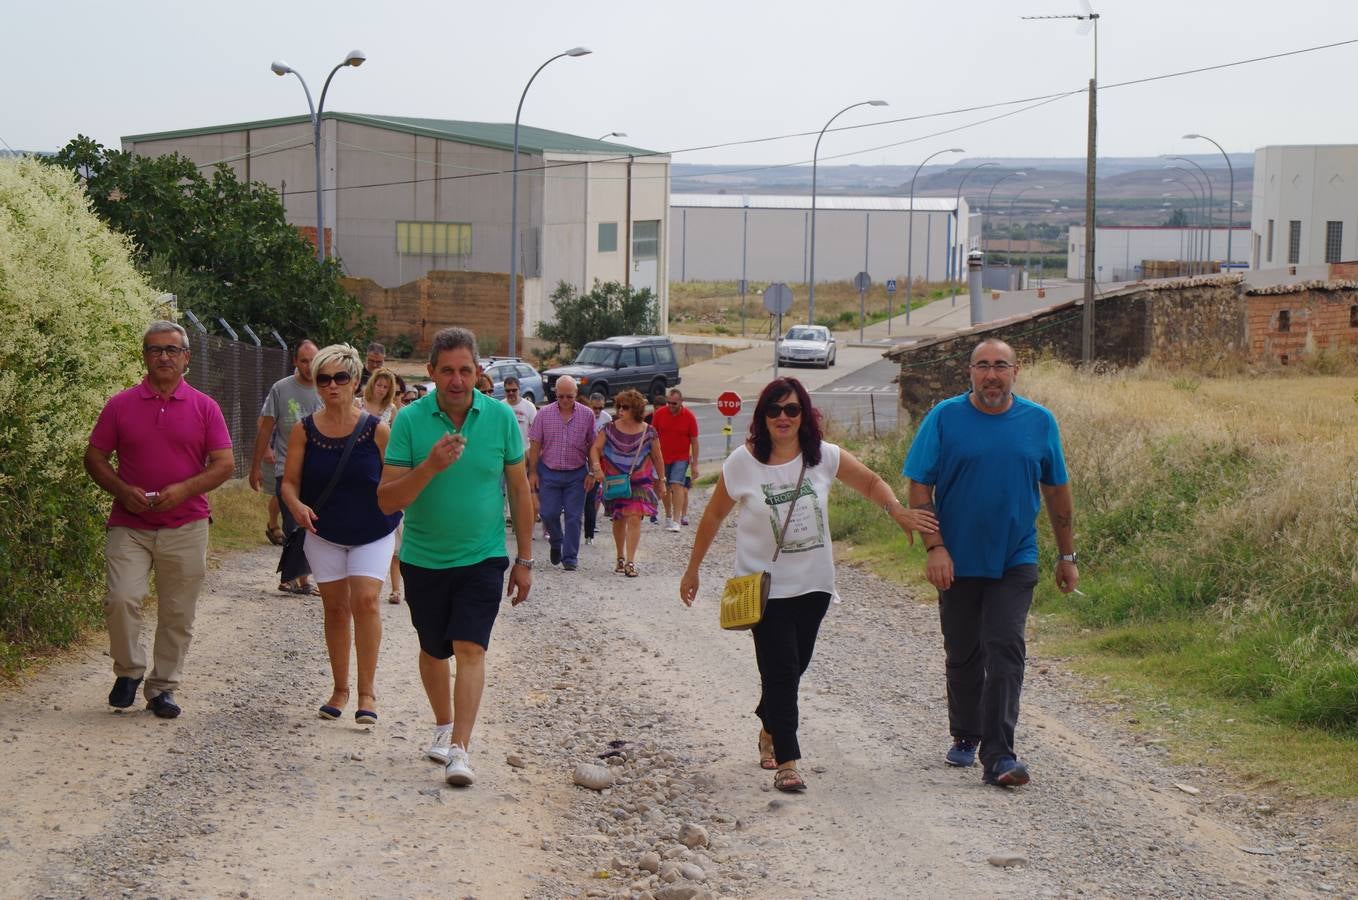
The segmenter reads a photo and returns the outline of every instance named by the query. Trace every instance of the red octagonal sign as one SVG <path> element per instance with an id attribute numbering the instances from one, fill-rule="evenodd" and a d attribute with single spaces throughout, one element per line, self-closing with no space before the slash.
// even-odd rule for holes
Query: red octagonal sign
<path id="1" fill-rule="evenodd" d="M 717 409 L 723 416 L 732 417 L 736 415 L 741 411 L 742 403 L 740 396 L 736 393 L 732 391 L 725 391 L 717 398 L 716 405 Z"/>

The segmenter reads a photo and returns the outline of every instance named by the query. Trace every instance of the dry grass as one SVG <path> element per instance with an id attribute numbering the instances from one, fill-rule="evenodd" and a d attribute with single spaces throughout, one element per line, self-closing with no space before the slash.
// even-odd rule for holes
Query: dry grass
<path id="1" fill-rule="evenodd" d="M 672 282 L 670 286 L 669 317 L 671 330 L 687 334 L 741 334 L 741 300 L 738 283 L 733 282 Z M 857 327 L 859 311 L 859 295 L 850 282 L 827 282 L 816 285 L 816 321 L 836 329 Z M 762 307 L 762 292 L 768 285 L 753 282 L 745 298 L 748 332 L 752 336 L 769 335 L 772 319 Z M 884 284 L 874 284 L 865 295 L 864 306 L 868 324 L 884 319 L 889 301 Z M 914 309 L 950 294 L 947 282 L 928 284 L 917 278 L 912 296 Z M 805 321 L 808 311 L 808 294 L 805 284 L 790 285 L 794 295 L 793 307 L 784 317 L 785 323 Z M 894 296 L 897 314 L 903 313 L 905 301 L 904 279 L 899 279 L 900 289 Z M 965 295 L 966 285 L 961 284 L 958 292 Z"/>

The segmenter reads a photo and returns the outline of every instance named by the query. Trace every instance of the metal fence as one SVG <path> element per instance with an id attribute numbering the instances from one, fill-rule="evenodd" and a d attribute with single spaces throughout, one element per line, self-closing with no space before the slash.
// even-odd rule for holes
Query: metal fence
<path id="1" fill-rule="evenodd" d="M 273 382 L 292 373 L 291 352 L 275 331 L 271 336 L 274 346 L 265 346 L 248 327 L 244 329 L 251 341 L 245 341 L 209 334 L 201 323 L 190 311 L 186 316 L 193 327 L 190 338 L 192 350 L 191 363 L 185 378 L 192 386 L 212 397 L 221 408 L 232 440 L 236 477 L 247 476 L 256 434 L 257 419 L 266 393 Z M 228 324 L 219 320 L 222 327 L 234 337 L 239 337 Z"/>
<path id="2" fill-rule="evenodd" d="M 884 438 L 895 433 L 900 423 L 899 401 L 896 393 L 878 390 L 846 391 L 810 391 L 813 402 L 822 415 L 822 425 L 830 430 L 860 438 Z"/>

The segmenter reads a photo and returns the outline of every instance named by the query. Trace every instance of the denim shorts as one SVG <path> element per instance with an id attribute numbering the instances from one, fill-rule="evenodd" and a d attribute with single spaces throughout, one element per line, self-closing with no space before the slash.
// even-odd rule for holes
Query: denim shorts
<path id="1" fill-rule="evenodd" d="M 668 485 L 673 486 L 687 486 L 687 473 L 689 466 L 689 460 L 680 460 L 671 462 L 665 464 L 666 478 Z"/>

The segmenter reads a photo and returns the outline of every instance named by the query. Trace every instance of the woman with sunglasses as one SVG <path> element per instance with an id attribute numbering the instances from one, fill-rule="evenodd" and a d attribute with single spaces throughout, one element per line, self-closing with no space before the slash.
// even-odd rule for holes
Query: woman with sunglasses
<path id="1" fill-rule="evenodd" d="M 642 518 L 656 514 L 659 498 L 657 491 L 665 490 L 664 469 L 657 432 L 643 420 L 646 405 L 643 395 L 635 390 L 624 390 L 615 397 L 615 417 L 597 435 L 590 452 L 592 481 L 605 483 L 604 498 L 605 513 L 610 517 L 617 556 L 615 572 L 632 578 L 639 575 L 635 559 L 641 531 Z M 628 475 L 630 492 L 622 497 L 608 498 L 605 476 Z"/>
<path id="2" fill-rule="evenodd" d="M 322 409 L 298 422 L 290 434 L 281 494 L 300 527 L 306 529 L 304 548 L 314 578 L 319 584 L 324 612 L 324 633 L 333 679 L 333 692 L 318 712 L 323 719 L 339 719 L 350 694 L 350 645 L 354 646 L 358 662 L 356 723 L 369 725 L 377 723 L 375 677 L 381 634 L 378 596 L 391 560 L 400 513 L 385 516 L 378 507 L 377 494 L 390 427 L 353 403 L 364 363 L 356 350 L 345 343 L 321 348 L 311 364 Z M 341 470 L 340 465 L 349 436 L 355 435 L 353 446 Z M 328 497 L 321 498 L 334 478 L 335 485 Z"/>
<path id="3" fill-rule="evenodd" d="M 904 508 L 888 483 L 846 451 L 823 438 L 817 414 L 803 385 L 796 378 L 781 378 L 767 384 L 758 399 L 746 443 L 727 458 L 697 530 L 688 566 L 680 582 L 680 600 L 691 607 L 699 590 L 699 568 L 725 517 L 739 506 L 733 576 L 770 572 L 769 600 L 761 620 L 752 630 L 762 692 L 755 712 L 761 723 L 758 741 L 761 768 L 775 771 L 774 788 L 787 792 L 806 790 L 807 784 L 797 767 L 800 757 L 797 698 L 800 679 L 810 661 L 820 625 L 835 594 L 833 550 L 829 524 L 828 498 L 834 481 L 840 481 L 883 509 L 913 542 L 913 532 L 933 533 L 938 525 L 930 512 Z"/>

